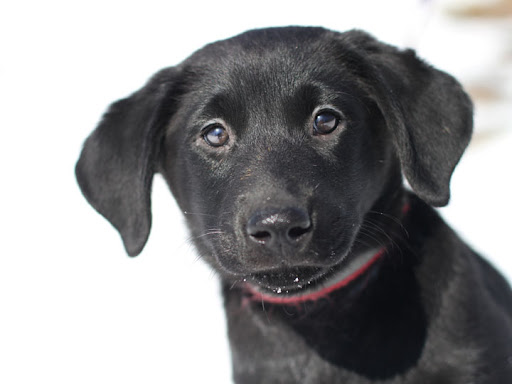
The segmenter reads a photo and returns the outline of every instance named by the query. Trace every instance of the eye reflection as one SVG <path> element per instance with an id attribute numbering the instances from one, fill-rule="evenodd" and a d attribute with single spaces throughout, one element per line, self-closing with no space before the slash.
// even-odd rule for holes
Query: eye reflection
<path id="1" fill-rule="evenodd" d="M 334 131 L 337 127 L 339 123 L 339 117 L 333 113 L 329 112 L 319 112 L 315 117 L 313 125 L 315 133 L 322 135 L 328 134 Z"/>
<path id="2" fill-rule="evenodd" d="M 213 147 L 220 147 L 224 145 L 228 142 L 229 138 L 229 134 L 225 128 L 219 125 L 214 125 L 207 127 L 203 135 L 204 140 L 207 144 Z"/>

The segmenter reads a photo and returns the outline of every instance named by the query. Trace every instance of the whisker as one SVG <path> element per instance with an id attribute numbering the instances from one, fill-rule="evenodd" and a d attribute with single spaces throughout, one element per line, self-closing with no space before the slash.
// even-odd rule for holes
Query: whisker
<path id="1" fill-rule="evenodd" d="M 362 225 L 373 235 L 384 237 L 388 240 L 391 247 L 397 251 L 399 257 L 403 262 L 404 256 L 404 251 L 411 250 L 409 242 L 408 243 L 409 234 L 407 230 L 399 219 L 391 215 L 385 213 L 374 211 L 370 211 L 372 214 L 380 216 L 374 216 L 374 220 L 366 216 Z M 387 219 L 390 226 L 385 225 Z"/>
<path id="2" fill-rule="evenodd" d="M 388 219 L 392 221 L 396 224 L 398 224 L 399 228 L 403 231 L 406 236 L 409 237 L 408 231 L 407 230 L 404 226 L 401 220 L 394 216 L 389 214 L 377 211 L 372 210 L 367 213 L 370 214 L 378 215 L 381 217 Z"/>
<path id="3" fill-rule="evenodd" d="M 219 230 L 215 231 L 213 231 L 207 232 L 197 236 L 196 236 L 192 238 L 195 239 L 201 238 L 207 236 L 222 234 L 224 233 L 223 231 Z"/>
<path id="4" fill-rule="evenodd" d="M 214 217 L 217 215 L 211 214 L 210 214 L 194 212 L 183 211 L 183 214 L 186 215 L 193 215 L 206 216 L 210 216 Z"/>
<path id="5" fill-rule="evenodd" d="M 374 236 L 374 232 L 373 232 L 369 229 L 368 229 L 361 227 L 359 233 L 364 236 L 365 236 L 371 240 L 375 243 L 379 244 L 381 247 L 385 247 L 386 245 L 382 240 L 377 237 Z"/>
<path id="6" fill-rule="evenodd" d="M 354 241 L 354 243 L 361 244 L 365 246 L 366 247 L 370 248 L 374 245 L 372 244 L 367 242 L 357 237 L 356 238 Z"/>
<path id="7" fill-rule="evenodd" d="M 236 279 L 231 285 L 229 288 L 229 290 L 233 290 L 234 288 L 238 283 L 238 282 Z"/>
<path id="8" fill-rule="evenodd" d="M 368 219 L 366 219 L 363 224 L 367 229 L 376 231 L 373 233 L 377 234 L 377 232 L 380 233 L 387 238 L 390 242 L 390 243 L 395 244 L 394 240 L 382 227 L 378 225 L 379 224 Z"/>
<path id="9" fill-rule="evenodd" d="M 399 235 L 394 237 L 389 234 L 380 226 L 376 223 L 373 222 L 369 220 L 365 220 L 364 224 L 368 230 L 372 230 L 375 235 L 382 234 L 387 240 L 388 238 L 389 243 L 393 249 L 397 250 L 400 254 L 400 255 L 404 255 L 403 254 L 400 244 L 400 242 L 396 241 L 400 238 Z"/>

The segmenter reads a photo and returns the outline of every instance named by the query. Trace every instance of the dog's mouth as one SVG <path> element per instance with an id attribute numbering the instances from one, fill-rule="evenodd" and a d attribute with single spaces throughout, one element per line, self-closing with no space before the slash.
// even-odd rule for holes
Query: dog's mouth
<path id="1" fill-rule="evenodd" d="M 331 293 L 348 285 L 369 270 L 384 255 L 385 249 L 368 251 L 361 254 L 348 256 L 335 266 L 326 268 L 314 267 L 300 267 L 289 269 L 284 269 L 279 271 L 255 273 L 244 279 L 247 289 L 254 300 L 278 304 L 296 304 L 307 301 L 314 301 L 326 297 Z"/>
<path id="2" fill-rule="evenodd" d="M 270 294 L 274 294 L 278 295 L 291 294 L 298 292 L 315 283 L 321 279 L 329 271 L 325 268 L 315 267 L 296 267 L 298 268 L 283 269 L 276 271 L 251 274 L 249 282 L 255 285 L 258 289 L 266 292 Z"/>

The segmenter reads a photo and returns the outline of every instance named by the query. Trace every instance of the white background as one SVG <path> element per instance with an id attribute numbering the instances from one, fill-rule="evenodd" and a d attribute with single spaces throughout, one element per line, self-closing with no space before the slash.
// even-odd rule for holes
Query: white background
<path id="1" fill-rule="evenodd" d="M 153 231 L 144 252 L 134 260 L 125 255 L 118 233 L 83 200 L 72 173 L 84 138 L 92 131 L 107 105 L 139 88 L 157 69 L 176 64 L 204 44 L 256 27 L 288 25 L 319 25 L 340 31 L 355 27 L 366 29 L 383 40 L 401 46 L 414 46 L 428 61 L 459 76 L 463 82 L 486 84 L 501 91 L 500 102 L 478 104 L 476 138 L 453 177 L 451 205 L 441 211 L 467 240 L 512 278 L 510 175 L 512 140 L 510 107 L 510 65 L 497 60 L 511 54 L 509 42 L 502 37 L 509 23 L 454 19 L 446 17 L 446 2 L 394 1 L 262 1 L 246 3 L 239 1 L 75 1 L 4 1 L 0 10 L 0 383 L 175 383 L 230 383 L 229 351 L 217 279 L 194 254 L 183 227 L 181 215 L 160 177 L 155 180 L 153 198 Z"/>

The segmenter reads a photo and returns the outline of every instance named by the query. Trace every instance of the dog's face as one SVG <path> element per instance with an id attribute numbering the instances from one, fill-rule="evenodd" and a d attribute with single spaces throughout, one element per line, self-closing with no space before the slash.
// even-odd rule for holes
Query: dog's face
<path id="1" fill-rule="evenodd" d="M 190 224 L 190 228 L 202 255 L 225 274 L 246 278 L 274 289 L 288 289 L 323 276 L 342 260 L 352 247 L 364 217 L 381 193 L 394 160 L 391 142 L 378 109 L 365 92 L 354 70 L 338 59 L 339 48 L 314 39 L 302 41 L 292 34 L 296 44 L 267 41 L 263 51 L 256 35 L 254 40 L 244 40 L 224 51 L 220 60 L 200 52 L 200 60 L 192 58 L 185 70 L 193 75 L 186 89 L 193 89 L 181 98 L 181 106 L 166 129 L 161 168 Z M 209 47 L 214 52 L 224 47 Z"/>
<path id="2" fill-rule="evenodd" d="M 177 67 L 162 70 L 143 88 L 128 98 L 115 103 L 86 144 L 77 168 L 78 181 L 89 201 L 117 227 L 130 254 L 139 254 L 148 236 L 150 219 L 150 183 L 155 170 L 163 174 L 184 213 L 199 253 L 227 279 L 248 280 L 265 289 L 293 294 L 345 268 L 347 256 L 363 254 L 383 244 L 382 233 L 371 228 L 384 215 L 400 215 L 402 171 L 417 194 L 430 204 L 441 205 L 448 201 L 450 176 L 469 139 L 471 128 L 471 104 L 459 85 L 451 77 L 426 65 L 409 52 L 401 52 L 357 31 L 340 34 L 313 28 L 284 28 L 254 31 L 203 48 Z"/>

